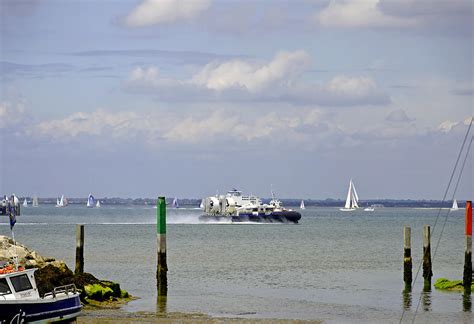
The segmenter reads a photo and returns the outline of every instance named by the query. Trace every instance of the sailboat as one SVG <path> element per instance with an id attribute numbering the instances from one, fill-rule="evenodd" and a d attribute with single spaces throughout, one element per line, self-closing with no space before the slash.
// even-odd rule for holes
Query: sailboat
<path id="1" fill-rule="evenodd" d="M 355 210 L 359 207 L 358 205 L 358 201 L 359 199 L 353 182 L 351 178 L 349 185 L 348 192 L 345 205 L 344 208 L 340 208 L 341 211 L 351 211 Z"/>
<path id="2" fill-rule="evenodd" d="M 179 208 L 179 206 L 177 198 L 175 197 L 172 203 L 173 208 Z"/>
<path id="3" fill-rule="evenodd" d="M 87 201 L 87 207 L 91 208 L 94 207 L 94 196 L 93 198 L 92 194 L 89 194 Z"/>
<path id="4" fill-rule="evenodd" d="M 452 212 L 453 211 L 459 210 L 458 203 L 457 205 L 457 201 L 458 200 L 454 199 L 453 204 L 451 208 Z"/>
<path id="5" fill-rule="evenodd" d="M 101 205 L 99 200 L 97 200 L 96 207 L 101 207 Z"/>
<path id="6" fill-rule="evenodd" d="M 57 199 L 56 207 L 65 207 L 67 204 L 67 202 L 63 194 L 60 199 Z"/>
<path id="7" fill-rule="evenodd" d="M 300 209 L 305 209 L 304 200 L 302 200 L 300 205 Z"/>
<path id="8" fill-rule="evenodd" d="M 27 199 L 25 197 L 23 204 L 24 207 L 27 207 L 28 205 Z"/>
<path id="9" fill-rule="evenodd" d="M 39 206 L 38 199 L 36 196 L 33 198 L 32 205 L 33 207 L 37 207 Z"/>
<path id="10" fill-rule="evenodd" d="M 199 208 L 202 209 L 204 209 L 204 199 L 203 199 L 200 204 Z"/>

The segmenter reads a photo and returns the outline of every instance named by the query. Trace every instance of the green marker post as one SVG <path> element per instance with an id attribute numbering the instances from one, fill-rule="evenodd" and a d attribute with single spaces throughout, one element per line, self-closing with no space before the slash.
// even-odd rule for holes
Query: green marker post
<path id="1" fill-rule="evenodd" d="M 157 282 L 158 296 L 167 296 L 167 274 L 166 249 L 166 206 L 165 197 L 158 197 L 157 204 Z"/>

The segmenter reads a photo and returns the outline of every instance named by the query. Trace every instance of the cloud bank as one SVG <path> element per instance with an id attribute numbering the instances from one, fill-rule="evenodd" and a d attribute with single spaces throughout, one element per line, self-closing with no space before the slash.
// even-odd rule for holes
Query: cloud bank
<path id="1" fill-rule="evenodd" d="M 389 96 L 379 88 L 375 81 L 368 77 L 339 75 L 324 83 L 310 83 L 304 79 L 304 74 L 311 71 L 312 65 L 311 57 L 304 51 L 300 50 L 292 52 L 278 52 L 271 61 L 256 63 L 249 60 L 238 59 L 209 63 L 192 75 L 187 78 L 178 79 L 161 75 L 159 70 L 155 66 L 137 67 L 132 70 L 126 84 L 126 88 L 131 91 L 153 93 L 162 100 L 179 101 L 184 100 L 197 101 L 274 101 L 289 102 L 295 104 L 311 104 L 341 106 L 362 105 L 384 105 L 390 102 Z"/>

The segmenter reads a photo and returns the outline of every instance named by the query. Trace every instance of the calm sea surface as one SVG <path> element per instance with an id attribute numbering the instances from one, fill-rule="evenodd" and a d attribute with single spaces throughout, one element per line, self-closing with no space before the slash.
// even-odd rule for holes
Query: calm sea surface
<path id="1" fill-rule="evenodd" d="M 472 323 L 473 317 L 470 309 L 470 300 L 461 293 L 448 293 L 435 290 L 421 295 L 423 279 L 421 271 L 411 294 L 403 295 L 403 225 L 412 226 L 412 253 L 414 260 L 414 278 L 418 268 L 422 252 L 422 231 L 425 224 L 432 226 L 432 256 L 435 249 L 447 210 L 442 210 L 436 229 L 433 229 L 438 209 L 379 208 L 372 212 L 342 212 L 337 208 L 308 208 L 302 212 L 302 219 L 299 225 L 269 224 L 201 224 L 198 220 L 200 209 L 168 209 L 167 249 L 168 263 L 168 294 L 166 309 L 172 312 L 202 312 L 213 316 L 257 318 L 320 319 L 329 322 L 389 322 L 398 323 L 405 309 L 404 322 L 411 322 L 418 305 L 417 322 L 461 322 Z M 75 223 L 85 224 L 85 270 L 100 278 L 119 282 L 124 289 L 141 298 L 125 306 L 126 311 L 157 311 L 156 278 L 156 209 L 134 206 L 105 206 L 88 209 L 84 206 L 69 206 L 63 209 L 45 205 L 37 208 L 23 208 L 15 229 L 15 239 L 42 254 L 64 260 L 74 270 L 75 246 Z M 464 211 L 450 212 L 433 262 L 434 282 L 438 278 L 462 279 L 464 254 Z M 7 217 L 1 217 L 0 234 L 10 235 Z"/>

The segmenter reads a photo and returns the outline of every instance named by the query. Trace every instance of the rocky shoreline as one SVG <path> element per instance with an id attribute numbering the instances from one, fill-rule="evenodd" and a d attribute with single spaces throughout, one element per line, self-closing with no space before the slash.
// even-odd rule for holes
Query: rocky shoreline
<path id="1" fill-rule="evenodd" d="M 42 256 L 36 252 L 17 242 L 16 246 L 10 237 L 0 235 L 0 263 L 7 264 L 15 264 L 15 255 L 17 255 L 18 265 L 27 269 L 32 268 L 36 268 L 35 277 L 39 294 L 42 296 L 46 293 L 51 291 L 56 287 L 70 284 L 74 284 L 81 293 L 80 296 L 83 305 L 89 305 L 96 308 L 117 308 L 135 298 L 127 292 L 121 289 L 119 284 L 108 280 L 101 280 L 88 273 L 74 274 L 62 260 L 56 260 L 55 258 Z"/>

